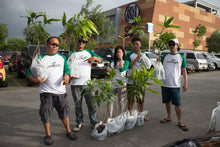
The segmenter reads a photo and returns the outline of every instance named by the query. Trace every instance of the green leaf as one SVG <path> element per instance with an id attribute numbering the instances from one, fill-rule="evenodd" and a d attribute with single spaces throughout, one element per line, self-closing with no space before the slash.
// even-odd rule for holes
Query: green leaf
<path id="1" fill-rule="evenodd" d="M 162 85 L 164 85 L 163 82 L 162 82 L 156 78 L 154 77 L 150 78 L 156 83 Z"/>
<path id="2" fill-rule="evenodd" d="M 159 93 L 151 89 L 147 89 L 148 91 L 152 93 L 159 94 Z"/>
<path id="3" fill-rule="evenodd" d="M 66 22 L 67 24 L 66 19 L 66 15 L 64 11 L 62 19 L 62 25 L 65 26 L 66 26 Z"/>

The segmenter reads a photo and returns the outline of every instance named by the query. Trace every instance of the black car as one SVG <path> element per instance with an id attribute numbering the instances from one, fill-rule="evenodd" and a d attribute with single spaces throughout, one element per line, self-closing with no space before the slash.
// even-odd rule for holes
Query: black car
<path id="1" fill-rule="evenodd" d="M 110 61 L 113 60 L 114 54 L 114 49 L 109 49 L 101 48 L 99 49 L 95 49 L 94 51 L 98 56 L 102 58 L 103 62 L 101 63 L 94 62 L 90 65 L 92 65 L 91 72 L 91 77 L 93 78 L 97 77 L 98 78 L 105 78 L 105 77 L 107 74 L 107 69 L 110 64 Z"/>
<path id="2" fill-rule="evenodd" d="M 60 50 L 59 48 L 58 53 L 65 56 L 66 58 L 68 56 L 69 52 L 69 50 L 61 49 Z"/>

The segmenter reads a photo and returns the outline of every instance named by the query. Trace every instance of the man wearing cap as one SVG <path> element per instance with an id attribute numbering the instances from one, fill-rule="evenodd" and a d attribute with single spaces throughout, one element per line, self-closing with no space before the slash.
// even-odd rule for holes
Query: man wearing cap
<path id="1" fill-rule="evenodd" d="M 184 82 L 182 89 L 184 93 L 187 90 L 188 84 L 186 66 L 186 62 L 185 57 L 178 53 L 179 47 L 179 41 L 176 39 L 173 39 L 169 40 L 170 53 L 168 53 L 162 56 L 161 61 L 163 65 L 165 72 L 165 80 L 163 81 L 164 85 L 161 87 L 162 93 L 162 102 L 165 104 L 167 113 L 167 117 L 159 122 L 164 123 L 166 123 L 171 122 L 172 118 L 171 117 L 171 101 L 173 106 L 174 104 L 175 106 L 175 110 L 177 115 L 178 121 L 178 127 L 182 129 L 184 131 L 188 131 L 188 128 L 182 123 L 181 116 L 181 101 L 180 97 L 181 77 L 181 73 L 183 74 Z"/>

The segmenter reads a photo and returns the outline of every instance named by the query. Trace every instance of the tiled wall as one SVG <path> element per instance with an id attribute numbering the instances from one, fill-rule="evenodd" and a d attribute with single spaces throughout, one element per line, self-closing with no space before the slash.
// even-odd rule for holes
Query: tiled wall
<path id="1" fill-rule="evenodd" d="M 136 2 L 139 5 L 140 9 L 140 13 L 142 18 L 147 18 L 146 22 L 144 23 L 151 22 L 154 24 L 154 31 L 160 31 L 161 27 L 155 24 L 158 23 L 162 24 L 164 21 L 165 14 L 169 17 L 174 16 L 174 20 L 173 23 L 174 25 L 178 25 L 182 28 L 176 29 L 165 29 L 165 31 L 171 32 L 171 31 L 175 33 L 181 44 L 181 48 L 189 49 L 193 49 L 193 45 L 192 44 L 194 37 L 192 30 L 193 30 L 200 24 L 205 25 L 207 29 L 207 33 L 202 37 L 200 39 L 202 43 L 200 45 L 197 49 L 198 50 L 207 50 L 206 45 L 206 37 L 209 37 L 212 33 L 212 32 L 216 30 L 220 30 L 220 18 L 218 18 L 214 15 L 195 8 L 189 6 L 175 1 L 173 0 L 140 0 Z M 125 27 L 128 26 L 127 22 L 125 20 L 124 15 L 123 13 L 120 29 L 119 35 L 123 36 L 126 34 L 125 31 Z M 156 38 L 152 32 L 151 35 L 151 45 L 153 44 L 153 40 L 157 39 Z M 119 7 L 122 8 L 125 10 L 128 4 L 126 5 Z M 132 39 L 127 39 L 126 43 L 129 41 Z M 119 43 L 122 45 L 122 42 Z"/>

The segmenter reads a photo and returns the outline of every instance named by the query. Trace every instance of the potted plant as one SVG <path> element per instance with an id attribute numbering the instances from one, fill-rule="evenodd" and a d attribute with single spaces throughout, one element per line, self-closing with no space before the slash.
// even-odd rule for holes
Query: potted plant
<path id="1" fill-rule="evenodd" d="M 87 84 L 87 85 L 89 89 L 87 92 L 90 93 L 92 93 L 91 98 L 92 96 L 92 102 L 93 104 L 97 104 L 99 110 L 99 114 L 98 123 L 99 125 L 94 129 L 97 129 L 98 133 L 102 133 L 102 132 L 105 128 L 105 122 L 103 118 L 101 107 L 101 106 L 104 102 L 109 103 L 107 102 L 113 103 L 113 100 L 110 98 L 115 98 L 116 96 L 116 95 L 112 93 L 113 87 L 112 85 L 116 84 L 116 83 L 113 82 L 113 78 L 116 74 L 114 67 L 112 70 L 108 72 L 109 77 L 110 75 L 110 81 L 112 82 L 109 82 L 104 79 L 98 79 L 94 78 L 94 79 L 88 81 Z M 117 80 L 117 84 L 118 84 L 123 85 L 125 84 L 120 80 Z"/>
<path id="2" fill-rule="evenodd" d="M 152 85 L 154 84 L 150 82 L 150 80 L 153 81 L 158 84 L 163 85 L 163 83 L 159 80 L 157 78 L 153 77 L 154 68 L 150 68 L 152 69 L 149 71 L 142 65 L 142 68 L 140 70 L 136 69 L 133 69 L 131 74 L 128 78 L 128 81 L 132 81 L 133 83 L 131 88 L 128 89 L 130 89 L 129 94 L 130 92 L 131 96 L 129 100 L 130 102 L 135 100 L 136 97 L 138 101 L 142 101 L 143 97 L 143 95 L 142 95 L 147 89 L 150 92 L 157 94 L 159 94 L 159 93 L 151 89 L 150 90 L 150 85 Z M 128 109 L 130 112 L 131 115 L 132 107 L 134 105 L 129 105 L 128 108 Z M 138 103 L 138 109 L 139 113 L 141 109 L 140 107 L 140 103 Z"/>

